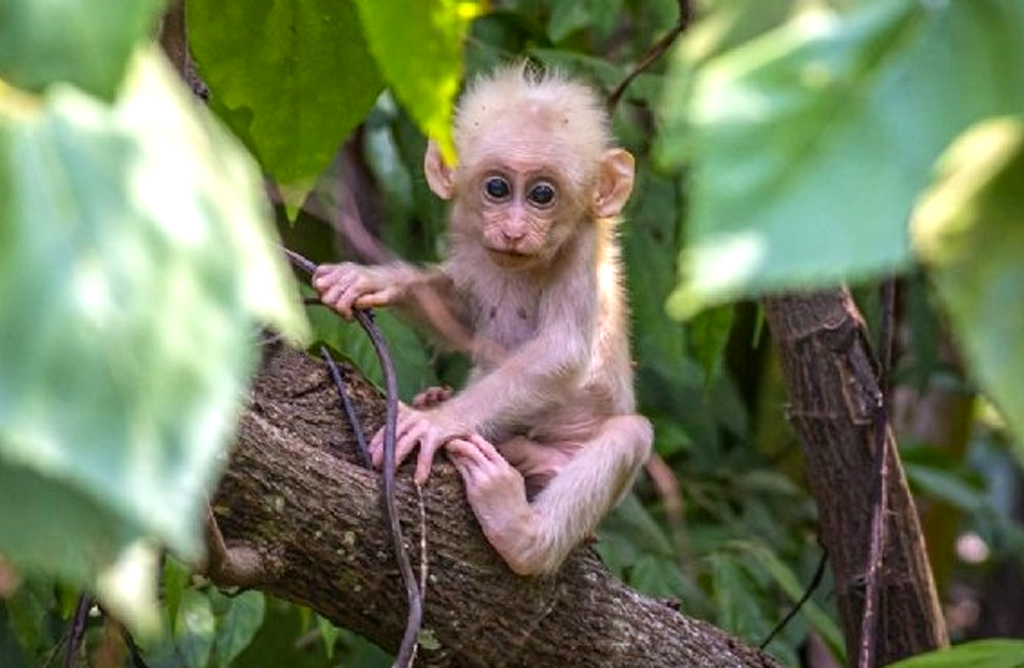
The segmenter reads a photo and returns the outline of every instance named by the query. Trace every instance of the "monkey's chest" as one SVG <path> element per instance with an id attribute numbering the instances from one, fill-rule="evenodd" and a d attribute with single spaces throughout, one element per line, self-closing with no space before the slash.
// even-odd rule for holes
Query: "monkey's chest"
<path id="1" fill-rule="evenodd" d="M 494 346 L 508 354 L 516 351 L 537 335 L 538 321 L 538 310 L 536 300 L 512 293 L 501 295 L 499 299 L 489 302 L 479 301 L 474 334 L 488 347 Z"/>

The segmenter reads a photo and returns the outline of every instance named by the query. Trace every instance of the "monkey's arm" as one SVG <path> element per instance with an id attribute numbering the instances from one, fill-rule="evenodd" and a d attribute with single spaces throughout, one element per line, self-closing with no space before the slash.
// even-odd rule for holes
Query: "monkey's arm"
<path id="1" fill-rule="evenodd" d="M 355 308 L 396 307 L 403 316 L 425 327 L 440 343 L 455 350 L 469 352 L 473 341 L 451 279 L 439 268 L 422 269 L 403 262 L 396 262 L 384 265 L 368 266 L 345 262 L 336 264 L 325 264 L 317 267 L 312 280 L 313 287 L 320 293 L 321 301 L 347 319 L 351 319 Z"/>
<path id="2" fill-rule="evenodd" d="M 367 266 L 346 262 L 335 264 L 323 264 L 316 267 L 311 284 L 320 293 L 321 301 L 347 319 L 353 318 L 353 309 L 399 305 L 407 302 L 414 287 L 431 285 L 444 277 L 439 271 L 422 270 L 406 263 L 399 262 L 376 266 Z"/>

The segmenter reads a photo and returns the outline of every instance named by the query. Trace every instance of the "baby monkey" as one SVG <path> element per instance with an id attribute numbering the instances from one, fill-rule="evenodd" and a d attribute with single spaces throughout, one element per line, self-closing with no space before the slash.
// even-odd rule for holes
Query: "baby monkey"
<path id="1" fill-rule="evenodd" d="M 451 395 L 430 389 L 412 406 L 400 406 L 395 455 L 400 463 L 418 447 L 415 481 L 426 482 L 435 453 L 443 448 L 464 479 L 468 500 L 488 540 L 513 571 L 523 575 L 554 572 L 574 546 L 586 538 L 625 492 L 650 453 L 653 432 L 648 421 L 636 413 L 628 331 L 628 308 L 622 288 L 615 225 L 634 184 L 634 159 L 626 150 L 613 147 L 608 119 L 599 96 L 588 87 L 559 73 L 540 73 L 521 65 L 503 68 L 473 81 L 457 107 L 453 133 L 459 164 L 447 165 L 435 144 L 428 145 L 424 161 L 425 176 L 432 191 L 451 204 L 447 258 L 436 268 L 417 268 L 403 262 L 371 267 L 348 263 L 319 266 L 312 281 L 325 303 L 347 318 L 357 308 L 397 306 L 427 322 L 441 339 L 469 354 L 474 366 L 465 388 Z M 381 466 L 383 431 L 371 440 L 373 463 Z M 439 303 L 458 326 L 437 317 Z"/>

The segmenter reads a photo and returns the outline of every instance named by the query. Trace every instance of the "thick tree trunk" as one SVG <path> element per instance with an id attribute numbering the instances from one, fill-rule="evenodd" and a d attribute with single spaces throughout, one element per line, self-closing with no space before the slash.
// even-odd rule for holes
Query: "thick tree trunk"
<path id="1" fill-rule="evenodd" d="M 264 364 L 242 418 L 237 443 L 212 508 L 231 554 L 245 554 L 249 571 L 258 563 L 259 577 L 246 579 L 257 588 L 309 606 L 338 624 L 356 631 L 394 652 L 404 631 L 407 606 L 382 510 L 379 474 L 357 466 L 352 436 L 323 363 L 277 344 L 266 347 Z M 417 571 L 425 553 L 428 585 L 419 666 L 778 666 L 771 657 L 748 647 L 706 623 L 686 617 L 665 604 L 642 596 L 612 577 L 588 548 L 579 548 L 555 577 L 525 578 L 514 576 L 486 543 L 466 503 L 458 475 L 448 463 L 439 461 L 420 499 L 407 466 L 400 469 L 397 500 L 407 546 Z M 384 406 L 378 394 L 355 374 L 348 372 L 349 392 L 370 433 L 380 424 Z"/>
<path id="2" fill-rule="evenodd" d="M 822 539 L 832 562 L 850 665 L 857 665 L 872 535 L 871 527 L 877 475 L 878 432 L 889 440 L 887 500 L 888 520 L 881 573 L 880 602 L 876 625 L 875 665 L 885 665 L 897 659 L 947 645 L 948 641 L 916 511 L 887 423 L 880 431 L 878 420 L 885 420 L 884 407 L 865 326 L 846 289 L 766 299 L 764 303 L 768 321 L 780 350 L 790 400 L 789 415 L 802 440 L 810 484 L 819 509 Z"/>

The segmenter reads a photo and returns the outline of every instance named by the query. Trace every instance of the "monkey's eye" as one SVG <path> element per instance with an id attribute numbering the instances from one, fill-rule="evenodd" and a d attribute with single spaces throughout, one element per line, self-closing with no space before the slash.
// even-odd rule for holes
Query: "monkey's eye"
<path id="1" fill-rule="evenodd" d="M 484 183 L 484 189 L 486 194 L 490 199 L 499 201 L 507 199 L 511 193 L 511 187 L 507 180 L 501 177 L 493 176 L 487 179 Z"/>
<path id="2" fill-rule="evenodd" d="M 552 203 L 555 198 L 555 190 L 553 186 L 546 182 L 538 182 L 529 191 L 527 195 L 527 200 L 536 205 L 543 207 Z"/>

